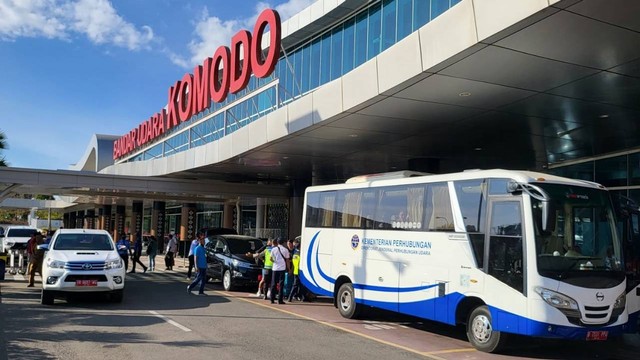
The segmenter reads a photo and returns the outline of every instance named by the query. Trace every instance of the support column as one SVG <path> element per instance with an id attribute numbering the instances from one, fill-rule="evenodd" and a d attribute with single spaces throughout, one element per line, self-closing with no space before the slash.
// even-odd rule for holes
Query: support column
<path id="1" fill-rule="evenodd" d="M 188 247 L 193 239 L 195 239 L 196 235 L 196 203 L 186 203 L 188 204 L 183 204 L 181 214 L 180 236 L 179 249 L 178 251 L 183 257 L 187 251 L 188 253 Z M 184 251 L 186 246 L 186 252 Z"/>
<path id="2" fill-rule="evenodd" d="M 86 211 L 85 222 L 85 227 L 88 229 L 95 229 L 95 209 L 89 209 Z"/>
<path id="3" fill-rule="evenodd" d="M 125 219 L 126 207 L 122 205 L 117 205 L 116 208 L 116 213 L 114 239 L 119 239 L 122 235 L 124 233 Z"/>
<path id="4" fill-rule="evenodd" d="M 262 198 L 256 198 L 256 232 L 255 237 L 265 237 L 264 231 L 266 222 L 265 220 L 266 214 L 266 199 Z M 238 223 L 239 228 L 242 228 L 242 224 Z"/>
<path id="5" fill-rule="evenodd" d="M 298 180 L 292 181 L 292 195 L 289 202 L 288 223 L 289 224 L 288 231 L 289 237 L 294 238 L 299 235 L 301 235 L 304 194 L 307 187 L 310 186 L 310 181 Z"/>
<path id="6" fill-rule="evenodd" d="M 233 214 L 235 206 L 235 203 L 231 202 L 226 202 L 225 204 L 224 202 L 223 213 L 223 227 L 226 228 L 232 228 L 234 227 L 233 220 Z"/>
<path id="7" fill-rule="evenodd" d="M 154 201 L 152 207 L 151 230 L 151 234 L 155 236 L 158 244 L 158 249 L 160 253 L 164 252 L 165 220 L 165 209 L 166 205 L 165 202 L 158 201 Z"/>
<path id="8" fill-rule="evenodd" d="M 81 229 L 82 227 L 83 229 L 84 223 L 85 211 L 83 210 L 81 211 L 77 211 L 76 216 L 76 221 L 75 228 Z"/>
<path id="9" fill-rule="evenodd" d="M 131 222 L 132 222 L 131 226 L 133 230 L 132 231 L 134 238 L 141 237 L 142 235 L 143 208 L 143 201 L 134 201 L 132 205 L 132 215 Z"/>
<path id="10" fill-rule="evenodd" d="M 74 211 L 69 213 L 68 224 L 68 228 L 75 228 L 76 226 L 76 214 L 78 214 Z"/>
<path id="11" fill-rule="evenodd" d="M 65 228 L 69 228 L 69 223 L 70 214 L 65 212 L 63 215 L 63 227 Z"/>
<path id="12" fill-rule="evenodd" d="M 99 209 L 100 219 L 100 228 L 104 230 L 105 230 L 111 234 L 113 234 L 111 225 L 112 207 L 111 205 L 104 205 L 103 207 Z M 117 238 L 113 239 L 117 241 Z"/>

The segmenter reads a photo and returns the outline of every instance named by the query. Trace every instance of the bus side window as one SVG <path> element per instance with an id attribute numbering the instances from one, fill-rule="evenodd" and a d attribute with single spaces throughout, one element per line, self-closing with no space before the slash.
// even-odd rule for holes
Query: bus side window
<path id="1" fill-rule="evenodd" d="M 465 229 L 468 234 L 472 251 L 478 268 L 483 269 L 484 263 L 485 231 L 486 197 L 488 181 L 484 179 L 476 179 L 476 180 L 454 181 L 459 206 L 462 213 Z M 493 191 L 499 191 L 506 192 L 506 180 L 500 179 L 491 179 Z"/>
<path id="2" fill-rule="evenodd" d="M 453 215 L 451 207 L 451 202 L 447 183 L 434 183 L 428 187 L 428 191 L 427 200 L 425 206 L 430 207 L 426 212 L 431 214 L 427 225 L 429 231 L 454 231 Z"/>

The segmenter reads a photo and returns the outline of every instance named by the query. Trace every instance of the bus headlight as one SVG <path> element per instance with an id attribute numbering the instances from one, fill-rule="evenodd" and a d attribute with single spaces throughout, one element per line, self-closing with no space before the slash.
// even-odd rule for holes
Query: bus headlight
<path id="1" fill-rule="evenodd" d="M 542 299 L 550 305 L 561 310 L 566 310 L 579 312 L 578 304 L 575 300 L 570 297 L 560 293 L 541 287 L 537 287 L 533 290 L 542 297 Z"/>
<path id="2" fill-rule="evenodd" d="M 614 309 L 622 309 L 625 307 L 626 303 L 626 294 L 624 293 L 622 293 L 616 300 L 613 306 Z"/>

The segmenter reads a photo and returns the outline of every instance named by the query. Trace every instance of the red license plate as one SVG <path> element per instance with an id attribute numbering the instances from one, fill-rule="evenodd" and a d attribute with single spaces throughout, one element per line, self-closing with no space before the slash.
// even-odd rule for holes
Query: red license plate
<path id="1" fill-rule="evenodd" d="M 98 285 L 98 281 L 96 280 L 76 280 L 76 286 L 96 286 Z"/>
<path id="2" fill-rule="evenodd" d="M 588 331 L 587 333 L 586 340 L 589 341 L 603 341 L 607 340 L 608 335 L 608 331 Z"/>

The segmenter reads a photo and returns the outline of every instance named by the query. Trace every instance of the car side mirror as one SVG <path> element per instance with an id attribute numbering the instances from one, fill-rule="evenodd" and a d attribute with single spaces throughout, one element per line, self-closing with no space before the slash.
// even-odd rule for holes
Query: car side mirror
<path id="1" fill-rule="evenodd" d="M 39 244 L 41 245 L 37 245 L 37 249 L 40 250 L 48 251 L 49 249 L 49 245 L 47 244 Z"/>

